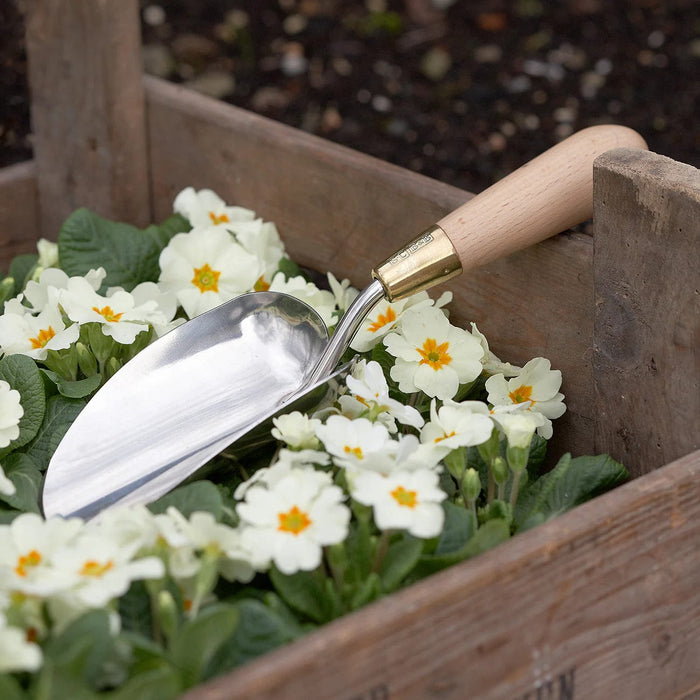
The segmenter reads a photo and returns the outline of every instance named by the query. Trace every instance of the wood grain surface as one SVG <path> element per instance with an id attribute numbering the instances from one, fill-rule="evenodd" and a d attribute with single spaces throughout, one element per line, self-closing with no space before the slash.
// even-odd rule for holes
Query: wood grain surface
<path id="1" fill-rule="evenodd" d="M 40 201 L 41 235 L 54 240 L 64 219 L 77 207 L 88 207 L 102 216 L 147 226 L 150 216 L 139 25 L 139 0 L 26 0 L 24 4 L 33 138 Z"/>
<path id="2" fill-rule="evenodd" d="M 18 253 L 36 253 L 36 241 L 39 237 L 38 197 L 36 183 L 36 170 L 34 162 L 30 161 L 0 169 L 0 271 L 6 272 L 11 259 Z"/>
<path id="3" fill-rule="evenodd" d="M 596 162 L 595 310 L 596 450 L 610 453 L 629 467 L 635 475 L 646 473 L 700 447 L 700 363 L 697 356 L 700 345 L 700 170 L 656 154 L 623 149 L 610 152 Z"/>
<path id="4" fill-rule="evenodd" d="M 700 559 L 696 554 L 700 533 L 700 451 L 581 506 L 474 559 L 447 570 L 372 605 L 186 694 L 182 700 L 291 699 L 342 700 L 426 699 L 533 700 L 537 698 L 648 700 L 686 697 L 700 686 Z"/>

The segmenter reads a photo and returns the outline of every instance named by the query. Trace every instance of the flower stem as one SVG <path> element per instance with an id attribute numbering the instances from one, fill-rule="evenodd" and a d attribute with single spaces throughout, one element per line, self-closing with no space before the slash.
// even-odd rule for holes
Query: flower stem
<path id="1" fill-rule="evenodd" d="M 377 544 L 374 560 L 372 568 L 372 572 L 379 573 L 380 570 L 389 547 L 391 535 L 393 534 L 393 530 L 386 530 L 382 532 Z"/>
<path id="2" fill-rule="evenodd" d="M 513 475 L 513 479 L 510 497 L 510 504 L 513 509 L 516 503 L 521 475 L 523 471 L 516 471 Z"/>

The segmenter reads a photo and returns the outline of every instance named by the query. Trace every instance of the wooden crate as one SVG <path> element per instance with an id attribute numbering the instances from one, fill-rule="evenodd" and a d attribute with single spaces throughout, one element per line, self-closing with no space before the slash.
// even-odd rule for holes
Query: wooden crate
<path id="1" fill-rule="evenodd" d="M 557 424 L 551 452 L 606 452 L 625 463 L 635 478 L 631 482 L 497 548 L 391 596 L 186 694 L 193 700 L 300 697 L 381 700 L 388 698 L 696 698 L 700 693 L 700 455 L 698 448 L 698 235 L 700 216 L 700 175 L 694 168 L 651 153 L 618 149 L 599 158 L 595 167 L 595 236 L 566 233 L 451 282 L 455 322 L 476 321 L 498 354 L 516 363 L 542 354 L 563 372 L 569 412 Z M 291 255 L 302 264 L 366 285 L 370 268 L 404 241 L 467 199 L 470 194 L 161 81 L 140 76 L 137 0 L 26 0 L 27 39 L 32 90 L 35 160 L 0 171 L 0 261 L 4 267 L 12 255 L 33 250 L 38 237 L 55 238 L 62 220 L 79 205 L 109 217 L 141 224 L 168 216 L 174 195 L 184 186 L 207 187 L 277 223 Z"/>

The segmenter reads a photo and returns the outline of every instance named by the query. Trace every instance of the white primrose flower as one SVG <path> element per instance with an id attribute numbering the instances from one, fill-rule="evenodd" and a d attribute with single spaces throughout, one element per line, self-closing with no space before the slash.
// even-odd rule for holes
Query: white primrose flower
<path id="1" fill-rule="evenodd" d="M 444 292 L 436 302 L 425 292 L 420 292 L 406 298 L 392 302 L 385 300 L 379 301 L 365 317 L 352 340 L 349 347 L 358 352 L 365 352 L 372 349 L 376 345 L 389 333 L 400 325 L 403 314 L 409 310 L 416 310 L 429 307 L 440 308 L 444 306 L 452 300 L 452 292 Z"/>
<path id="2" fill-rule="evenodd" d="M 20 403 L 21 399 L 20 393 L 16 390 L 11 388 L 8 382 L 0 379 L 0 448 L 6 447 L 19 436 L 19 424 L 20 420 L 24 414 L 24 410 Z"/>
<path id="3" fill-rule="evenodd" d="M 225 578 L 230 581 L 250 582 L 254 576 L 255 570 L 252 565 L 252 555 L 242 547 L 239 531 L 222 523 L 217 522 L 212 513 L 203 511 L 193 512 L 188 520 L 175 507 L 169 507 L 166 514 L 178 524 L 180 529 L 186 536 L 195 549 L 204 553 L 207 557 L 216 560 L 219 573 Z"/>
<path id="4" fill-rule="evenodd" d="M 37 265 L 42 268 L 49 268 L 56 267 L 59 262 L 58 247 L 57 243 L 49 241 L 48 239 L 40 238 L 37 242 L 37 246 L 38 258 Z"/>
<path id="5" fill-rule="evenodd" d="M 250 253 L 256 256 L 262 263 L 262 272 L 254 286 L 255 291 L 264 291 L 268 290 L 274 274 L 278 271 L 280 263 L 285 255 L 285 248 L 274 222 L 264 222 L 260 218 L 250 221 L 236 222 L 227 228 L 233 233 L 237 241 Z"/>
<path id="6" fill-rule="evenodd" d="M 8 625 L 5 615 L 0 612 L 0 674 L 28 671 L 36 671 L 41 667 L 43 656 L 41 648 L 35 643 L 27 640 L 27 634 L 25 630 Z"/>
<path id="7" fill-rule="evenodd" d="M 501 373 L 488 378 L 485 384 L 488 395 L 488 401 L 495 407 L 501 406 L 524 405 L 526 409 L 541 414 L 545 419 L 538 429 L 538 433 L 547 440 L 553 435 L 551 419 L 559 418 L 565 412 L 564 395 L 559 392 L 562 379 L 560 370 L 552 370 L 549 360 L 542 358 L 534 358 L 528 362 L 516 376 L 508 380 Z"/>
<path id="8" fill-rule="evenodd" d="M 138 306 L 133 295 L 120 288 L 114 288 L 105 296 L 98 294 L 84 278 L 74 277 L 69 280 L 66 288 L 58 291 L 58 300 L 67 316 L 78 324 L 99 323 L 103 334 L 112 338 L 118 343 L 128 345 L 134 342 L 137 335 L 149 328 L 148 318 L 157 314 L 157 302 L 151 299 Z"/>
<path id="9" fill-rule="evenodd" d="M 373 469 L 379 471 L 387 471 L 393 462 L 392 457 L 392 452 L 396 445 L 390 436 L 388 429 L 381 423 L 374 423 L 365 418 L 350 419 L 344 416 L 330 416 L 325 423 L 317 428 L 317 434 L 336 464 L 347 469 Z"/>
<path id="10" fill-rule="evenodd" d="M 11 496 L 16 492 L 16 488 L 14 484 L 6 475 L 1 464 L 0 467 L 0 495 Z"/>
<path id="11" fill-rule="evenodd" d="M 23 296 L 29 304 L 33 313 L 37 313 L 44 309 L 47 305 L 56 303 L 58 295 L 58 290 L 66 289 L 71 278 L 62 270 L 58 268 L 47 268 L 41 272 L 38 281 L 30 280 L 25 287 Z M 99 290 L 106 275 L 105 268 L 91 269 L 83 278 L 95 292 Z"/>
<path id="12" fill-rule="evenodd" d="M 196 316 L 253 289 L 256 282 L 263 272 L 262 261 L 247 251 L 224 228 L 194 228 L 190 232 L 176 234 L 162 251 L 159 260 L 161 271 L 158 284 L 162 291 L 174 293 L 190 319 Z"/>
<path id="13" fill-rule="evenodd" d="M 508 362 L 503 362 L 491 351 L 486 337 L 478 329 L 475 323 L 471 322 L 471 332 L 480 342 L 484 351 L 482 362 L 484 370 L 491 375 L 500 373 L 507 377 L 511 377 L 517 375 L 523 369 Z"/>
<path id="14" fill-rule="evenodd" d="M 489 414 L 489 408 L 485 403 L 478 401 L 453 402 L 447 400 L 438 410 L 436 400 L 433 398 L 430 409 L 430 420 L 421 431 L 420 437 L 421 443 L 431 443 L 443 450 L 443 454 L 462 446 L 476 446 L 488 440 L 493 430 L 493 424 Z"/>
<path id="15" fill-rule="evenodd" d="M 246 492 L 244 501 L 238 504 L 236 509 L 241 521 L 241 540 L 244 547 L 256 555 L 255 568 L 262 568 L 266 562 L 271 562 L 284 574 L 313 570 L 320 565 L 324 546 L 338 543 L 346 539 L 351 512 L 343 502 L 345 493 L 338 487 L 321 479 L 313 468 L 295 468 L 277 482 L 269 486 L 255 485 Z"/>
<path id="16" fill-rule="evenodd" d="M 291 449 L 308 449 L 315 450 L 320 444 L 316 434 L 317 427 L 321 425 L 321 421 L 296 411 L 288 414 L 284 414 L 273 419 L 273 427 L 271 431 L 272 436 L 276 439 L 286 443 Z"/>
<path id="17" fill-rule="evenodd" d="M 178 308 L 177 296 L 173 293 L 163 291 L 155 282 L 144 282 L 133 288 L 130 293 L 134 300 L 135 306 L 140 310 L 141 320 L 148 322 L 154 329 L 158 338 L 186 321 L 182 318 L 174 318 Z M 113 291 L 109 289 L 108 294 Z"/>
<path id="18" fill-rule="evenodd" d="M 405 405 L 389 396 L 389 388 L 381 366 L 376 360 L 368 362 L 364 359 L 357 362 L 353 368 L 352 374 L 347 376 L 346 381 L 350 394 L 341 396 L 338 400 L 344 415 L 352 417 L 357 417 L 368 411 L 370 420 L 375 420 L 383 423 L 392 434 L 397 431 L 395 420 L 403 424 L 418 428 L 423 427 L 424 421 L 420 413 L 414 407 Z"/>
<path id="19" fill-rule="evenodd" d="M 480 342 L 468 332 L 452 325 L 441 311 L 435 308 L 422 308 L 417 311 L 409 311 L 403 317 L 399 333 L 389 333 L 384 340 L 388 352 L 396 357 L 396 362 L 390 371 L 391 377 L 398 382 L 400 391 L 411 393 L 421 390 L 430 396 L 444 400 L 452 398 L 457 392 L 460 383 L 469 383 L 478 377 L 482 370 L 481 360 L 483 352 Z"/>
<path id="20" fill-rule="evenodd" d="M 386 476 L 371 472 L 364 472 L 357 474 L 351 485 L 351 496 L 358 502 L 373 508 L 374 521 L 380 530 L 402 529 L 419 538 L 433 538 L 441 533 L 444 523 L 444 513 L 441 503 L 447 496 L 439 487 L 439 474 L 433 470 L 424 469 L 409 471 L 396 471 Z"/>
<path id="21" fill-rule="evenodd" d="M 62 574 L 60 567 L 56 568 L 57 552 L 67 546 L 72 546 L 84 526 L 83 521 L 77 518 L 65 519 L 56 517 L 45 520 L 36 513 L 21 513 L 10 524 L 0 525 L 0 540 L 3 544 L 0 548 L 0 589 L 38 596 L 49 596 L 65 589 L 71 585 L 72 577 Z"/>
<path id="22" fill-rule="evenodd" d="M 46 359 L 49 350 L 58 350 L 70 347 L 79 338 L 79 325 L 74 323 L 66 326 L 61 312 L 57 304 L 47 304 L 36 316 L 16 299 L 6 302 L 5 312 L 0 318 L 0 349 L 5 355 L 22 354 L 40 361 Z"/>
<path id="23" fill-rule="evenodd" d="M 134 547 L 128 547 L 117 542 L 95 528 L 86 530 L 73 542 L 57 550 L 53 557 L 53 568 L 59 575 L 67 577 L 71 583 L 69 590 L 65 590 L 53 597 L 63 599 L 63 603 L 77 610 L 104 607 L 112 600 L 126 593 L 132 581 L 144 579 L 161 579 L 165 574 L 165 568 L 161 559 L 153 556 L 135 558 Z"/>
<path id="24" fill-rule="evenodd" d="M 341 283 L 331 272 L 327 272 L 327 278 L 331 291 L 335 299 L 335 303 L 341 315 L 345 312 L 359 294 L 359 290 L 351 286 L 350 280 L 344 279 Z"/>
<path id="25" fill-rule="evenodd" d="M 494 421 L 505 436 L 510 447 L 524 449 L 529 447 L 532 438 L 535 432 L 543 426 L 547 420 L 543 415 L 533 411 L 523 410 L 497 410 L 498 406 L 491 414 Z"/>
<path id="26" fill-rule="evenodd" d="M 282 479 L 295 469 L 302 468 L 312 468 L 320 485 L 328 485 L 332 484 L 332 479 L 328 473 L 314 469 L 315 465 L 325 466 L 331 463 L 329 453 L 313 450 L 290 450 L 282 448 L 278 453 L 276 461 L 268 467 L 258 469 L 250 478 L 238 485 L 234 493 L 234 498 L 241 501 L 249 488 L 256 484 L 267 487 L 273 487 Z"/>
<path id="27" fill-rule="evenodd" d="M 192 187 L 187 187 L 176 196 L 173 206 L 175 212 L 180 214 L 188 219 L 193 228 L 219 226 L 226 228 L 234 223 L 253 220 L 256 216 L 254 211 L 238 206 L 229 206 L 216 193 L 209 189 L 204 189 L 197 191 Z"/>
<path id="28" fill-rule="evenodd" d="M 330 291 L 320 289 L 312 282 L 308 282 L 302 275 L 286 279 L 284 273 L 278 272 L 273 278 L 269 288 L 270 291 L 285 293 L 303 301 L 317 312 L 327 327 L 335 325 L 336 321 L 336 305 L 334 296 Z"/>

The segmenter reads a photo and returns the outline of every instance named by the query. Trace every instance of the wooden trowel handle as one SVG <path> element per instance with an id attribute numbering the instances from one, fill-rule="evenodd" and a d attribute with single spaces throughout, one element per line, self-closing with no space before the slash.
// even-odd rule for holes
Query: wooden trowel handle
<path id="1" fill-rule="evenodd" d="M 465 270 L 483 265 L 536 243 L 591 218 L 593 209 L 593 162 L 600 154 L 617 147 L 647 149 L 643 138 L 631 128 L 614 125 L 601 125 L 584 129 L 567 138 L 473 198 L 446 216 L 375 270 L 374 274 L 384 286 L 389 297 L 396 298 L 433 285 Z M 439 245 L 444 233 L 449 240 Z M 404 274 L 413 279 L 397 280 Z"/>

